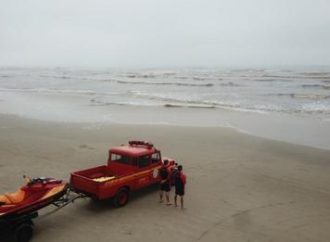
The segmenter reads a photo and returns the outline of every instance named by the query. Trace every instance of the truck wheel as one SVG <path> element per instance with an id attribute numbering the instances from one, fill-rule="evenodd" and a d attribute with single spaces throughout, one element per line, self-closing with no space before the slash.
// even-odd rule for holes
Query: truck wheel
<path id="1" fill-rule="evenodd" d="M 128 189 L 123 188 L 119 190 L 114 198 L 114 206 L 118 208 L 119 207 L 125 206 L 127 203 L 129 199 L 129 193 Z"/>
<path id="2" fill-rule="evenodd" d="M 23 223 L 16 228 L 15 233 L 16 238 L 16 242 L 27 242 L 32 238 L 33 232 L 33 228 L 31 223 Z"/>

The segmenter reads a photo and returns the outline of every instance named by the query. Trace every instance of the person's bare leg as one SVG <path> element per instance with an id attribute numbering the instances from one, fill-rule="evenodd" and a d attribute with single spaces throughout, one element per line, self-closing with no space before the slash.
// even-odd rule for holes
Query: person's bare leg
<path id="1" fill-rule="evenodd" d="M 177 207 L 177 197 L 176 193 L 174 197 L 175 207 Z"/>
<path id="2" fill-rule="evenodd" d="M 162 203 L 163 201 L 163 191 L 160 191 L 159 195 L 160 193 L 160 201 L 158 202 Z"/>
<path id="3" fill-rule="evenodd" d="M 181 209 L 184 209 L 184 201 L 183 196 L 180 196 Z"/>
<path id="4" fill-rule="evenodd" d="M 168 205 L 172 204 L 170 202 L 169 196 L 169 192 L 167 192 L 165 193 L 166 197 L 167 205 Z"/>

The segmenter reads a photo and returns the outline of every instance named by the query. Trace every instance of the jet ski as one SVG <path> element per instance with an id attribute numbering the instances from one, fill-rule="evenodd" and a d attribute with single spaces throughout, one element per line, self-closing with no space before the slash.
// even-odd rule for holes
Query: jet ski
<path id="1" fill-rule="evenodd" d="M 68 188 L 68 183 L 61 180 L 50 178 L 37 178 L 31 180 L 25 185 L 13 193 L 11 193 L 0 195 L 0 219 L 5 219 L 10 218 L 24 214 L 27 214 L 38 210 L 54 202 L 65 194 Z"/>
<path id="2" fill-rule="evenodd" d="M 51 178 L 37 178 L 35 179 L 28 179 L 27 183 L 16 191 L 17 192 L 0 195 L 0 233 L 4 233 L 8 231 L 15 232 L 16 236 L 16 241 L 28 241 L 32 236 L 33 229 L 32 228 L 33 224 L 32 219 L 38 216 L 38 210 L 52 204 L 56 205 L 56 202 L 62 198 L 67 192 L 69 188 L 69 184 L 64 181 Z"/>

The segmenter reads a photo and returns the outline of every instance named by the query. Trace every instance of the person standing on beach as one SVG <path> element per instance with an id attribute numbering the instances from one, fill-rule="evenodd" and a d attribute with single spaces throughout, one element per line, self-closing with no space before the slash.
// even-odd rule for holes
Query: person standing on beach
<path id="1" fill-rule="evenodd" d="M 170 173 L 168 167 L 169 162 L 168 160 L 164 160 L 164 162 L 161 168 L 160 169 L 159 174 L 161 179 L 160 184 L 160 203 L 164 202 L 163 201 L 163 196 L 165 191 L 165 193 L 167 205 L 171 205 L 169 197 L 169 193 L 171 188 L 170 183 Z"/>
<path id="2" fill-rule="evenodd" d="M 175 203 L 175 207 L 177 207 L 177 196 L 180 196 L 180 199 L 181 209 L 184 209 L 184 197 L 183 199 L 185 192 L 186 176 L 182 171 L 183 168 L 181 164 L 180 166 L 179 164 L 177 172 L 175 176 L 175 194 L 174 199 Z"/>
<path id="3" fill-rule="evenodd" d="M 175 180 L 176 174 L 178 170 L 178 163 L 175 163 L 173 167 L 171 167 L 170 172 L 170 183 L 171 187 L 175 185 Z"/>

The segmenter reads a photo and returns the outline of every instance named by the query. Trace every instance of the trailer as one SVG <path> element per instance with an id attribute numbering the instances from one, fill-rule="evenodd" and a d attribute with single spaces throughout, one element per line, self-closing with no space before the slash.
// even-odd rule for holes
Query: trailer
<path id="1" fill-rule="evenodd" d="M 28 181 L 26 184 L 13 193 L 0 195 L 0 237 L 4 238 L 14 234 L 17 242 L 25 242 L 29 241 L 33 233 L 33 219 L 38 217 L 38 211 L 43 208 L 52 204 L 58 204 L 68 191 L 69 185 L 67 182 L 51 178 L 37 178 Z"/>

